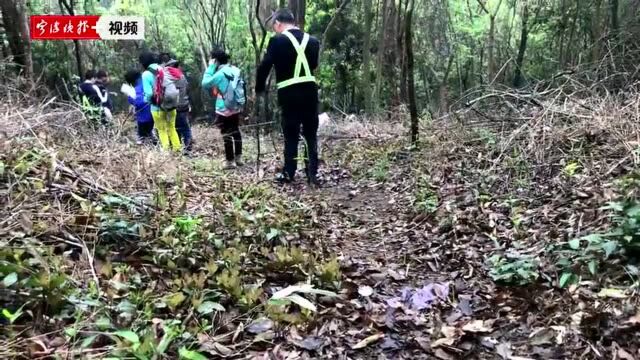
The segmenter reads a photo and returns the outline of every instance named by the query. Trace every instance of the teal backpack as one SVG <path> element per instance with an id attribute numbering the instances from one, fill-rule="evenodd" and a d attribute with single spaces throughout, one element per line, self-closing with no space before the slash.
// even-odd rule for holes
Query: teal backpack
<path id="1" fill-rule="evenodd" d="M 236 67 L 232 66 L 233 73 L 238 74 L 235 76 L 226 72 L 223 74 L 228 81 L 228 85 L 226 90 L 223 96 L 225 108 L 234 112 L 243 110 L 246 103 L 246 84 L 241 74 L 240 70 Z"/>

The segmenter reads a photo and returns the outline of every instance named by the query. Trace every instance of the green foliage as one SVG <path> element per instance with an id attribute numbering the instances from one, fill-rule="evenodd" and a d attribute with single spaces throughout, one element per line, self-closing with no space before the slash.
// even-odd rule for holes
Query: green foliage
<path id="1" fill-rule="evenodd" d="M 491 148 L 495 147 L 497 143 L 497 139 L 495 133 L 485 128 L 477 128 L 479 129 L 474 129 L 474 131 L 477 135 L 480 141 L 485 144 L 489 147 Z"/>
<path id="2" fill-rule="evenodd" d="M 389 158 L 385 156 L 380 158 L 375 162 L 373 167 L 369 170 L 369 174 L 372 179 L 378 182 L 383 182 L 387 180 L 389 175 L 390 163 Z"/>
<path id="3" fill-rule="evenodd" d="M 190 350 L 184 347 L 182 347 L 179 351 L 179 353 L 180 359 L 191 360 L 207 360 L 207 357 L 196 351 Z"/>
<path id="4" fill-rule="evenodd" d="M 321 284 L 335 288 L 339 288 L 340 284 L 341 274 L 339 260 L 336 258 L 331 259 L 331 260 L 318 264 L 316 272 Z"/>
<path id="5" fill-rule="evenodd" d="M 525 158 L 521 151 L 516 148 L 514 148 L 511 154 L 505 157 L 505 167 L 510 170 L 511 173 L 514 178 L 514 184 L 520 187 L 526 188 L 530 182 L 532 174 L 530 162 Z"/>
<path id="6" fill-rule="evenodd" d="M 415 210 L 420 213 L 431 214 L 435 213 L 438 207 L 439 201 L 437 193 L 435 191 L 434 186 L 430 182 L 429 178 L 425 176 L 421 176 L 418 180 L 417 186 L 415 191 L 414 206 Z"/>
<path id="7" fill-rule="evenodd" d="M 2 314 L 4 318 L 8 320 L 10 324 L 14 324 L 15 321 L 23 315 L 23 313 L 22 308 L 27 304 L 25 304 L 22 306 L 14 312 L 12 313 L 10 310 L 6 309 L 2 309 Z"/>
<path id="8" fill-rule="evenodd" d="M 285 239 L 287 234 L 298 231 L 303 220 L 309 210 L 306 205 L 297 202 L 273 201 L 277 198 L 271 188 L 267 186 L 246 185 L 220 194 L 220 201 L 230 204 L 224 218 L 225 226 L 235 232 L 238 238 L 252 239 L 259 243 L 264 241 L 276 243 Z"/>
<path id="9" fill-rule="evenodd" d="M 345 151 L 340 155 L 344 157 L 342 160 L 345 164 L 350 165 L 353 169 L 355 178 L 359 180 L 368 180 L 378 182 L 385 182 L 389 180 L 391 174 L 392 162 L 395 154 L 401 151 L 403 144 L 399 143 L 387 143 L 382 146 L 366 148 L 354 148 L 352 152 Z"/>
<path id="10" fill-rule="evenodd" d="M 490 257 L 487 262 L 490 268 L 490 275 L 495 282 L 502 283 L 520 285 L 525 285 L 537 281 L 540 276 L 538 269 L 539 265 L 537 261 L 533 257 L 516 255 L 506 256 L 496 254 Z"/>
<path id="11" fill-rule="evenodd" d="M 192 349 L 197 349 L 196 335 L 210 334 L 218 327 L 221 313 L 232 312 L 245 315 L 260 311 L 280 321 L 302 324 L 312 318 L 309 303 L 294 296 L 281 305 L 270 304 L 265 290 L 305 281 L 334 288 L 339 285 L 340 267 L 337 259 L 325 260 L 304 246 L 301 230 L 314 231 L 307 220 L 313 215 L 311 207 L 294 201 L 269 186 L 249 184 L 228 189 L 224 178 L 213 184 L 210 200 L 213 216 L 199 216 L 185 213 L 178 207 L 153 208 L 152 192 L 147 197 L 131 198 L 115 193 L 97 194 L 95 190 L 80 184 L 68 185 L 72 191 L 64 195 L 65 228 L 58 234 L 59 225 L 52 217 L 26 213 L 22 230 L 19 224 L 8 238 L 0 239 L 0 289 L 12 299 L 1 306 L 0 321 L 6 324 L 10 341 L 20 334 L 13 331 L 31 324 L 42 324 L 41 331 L 62 330 L 70 350 L 77 351 L 103 346 L 106 358 L 159 359 L 198 356 Z M 11 196 L 21 202 L 28 198 L 39 196 L 36 208 L 47 214 L 51 194 L 58 202 L 59 192 L 49 194 L 43 184 L 49 175 L 51 155 L 43 151 L 17 148 L 2 157 L 2 180 L 12 185 Z M 158 187 L 167 189 L 163 195 L 168 204 L 175 204 L 180 193 L 158 181 Z"/>
<path id="12" fill-rule="evenodd" d="M 563 169 L 563 174 L 568 177 L 573 177 L 579 169 L 580 168 L 580 164 L 576 162 L 569 162 Z"/>
<path id="13" fill-rule="evenodd" d="M 569 282 L 569 278 L 575 280 L 578 275 L 587 274 L 597 276 L 601 268 L 613 258 L 619 258 L 626 259 L 630 256 L 634 256 L 640 252 L 640 204 L 634 197 L 630 196 L 638 187 L 633 175 L 623 178 L 619 183 L 621 189 L 628 194 L 619 201 L 609 203 L 603 210 L 609 210 L 613 224 L 612 230 L 606 233 L 597 233 L 570 240 L 563 249 L 557 252 L 559 259 L 557 263 L 560 268 L 564 270 L 560 283 L 561 287 Z"/>

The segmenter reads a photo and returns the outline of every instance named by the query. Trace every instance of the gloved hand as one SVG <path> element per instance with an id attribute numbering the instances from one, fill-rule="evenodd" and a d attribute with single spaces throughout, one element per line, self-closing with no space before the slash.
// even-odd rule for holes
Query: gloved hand
<path id="1" fill-rule="evenodd" d="M 136 96 L 135 89 L 128 84 L 124 83 L 123 83 L 120 90 L 121 92 L 129 97 L 135 99 Z"/>

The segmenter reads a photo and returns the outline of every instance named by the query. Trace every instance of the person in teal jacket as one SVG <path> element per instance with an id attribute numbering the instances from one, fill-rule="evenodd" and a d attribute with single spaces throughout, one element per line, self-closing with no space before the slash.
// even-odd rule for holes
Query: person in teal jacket
<path id="1" fill-rule="evenodd" d="M 181 149 L 181 143 L 175 126 L 176 118 L 176 109 L 166 111 L 154 104 L 153 97 L 153 91 L 156 79 L 156 73 L 160 67 L 157 63 L 159 59 L 156 54 L 149 52 L 144 52 L 139 57 L 139 61 L 143 68 L 142 80 L 145 103 L 149 103 L 155 127 L 157 130 L 159 139 L 162 146 L 165 150 L 172 149 L 178 153 Z"/>
<path id="2" fill-rule="evenodd" d="M 215 112 L 220 128 L 224 143 L 226 162 L 226 169 L 231 169 L 243 165 L 241 160 L 242 150 L 242 137 L 239 129 L 240 117 L 243 110 L 232 110 L 225 107 L 224 95 L 231 80 L 241 76 L 240 69 L 235 66 L 229 64 L 230 55 L 222 50 L 214 50 L 211 54 L 211 59 L 208 67 L 203 76 L 202 82 L 202 86 L 205 91 L 211 95 L 214 100 Z"/>

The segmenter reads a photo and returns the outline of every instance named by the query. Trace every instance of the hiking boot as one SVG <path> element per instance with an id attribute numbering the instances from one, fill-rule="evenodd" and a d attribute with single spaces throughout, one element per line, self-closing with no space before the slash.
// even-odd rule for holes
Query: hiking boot
<path id="1" fill-rule="evenodd" d="M 225 165 L 223 169 L 226 170 L 231 170 L 236 168 L 236 163 L 232 161 L 225 161 Z"/>
<path id="2" fill-rule="evenodd" d="M 293 181 L 287 174 L 283 173 L 278 173 L 275 178 L 274 181 L 280 184 L 287 184 L 292 182 Z"/>
<path id="3" fill-rule="evenodd" d="M 244 164 L 244 162 L 242 160 L 240 155 L 236 156 L 235 160 L 235 164 L 239 167 L 243 166 Z"/>
<path id="4" fill-rule="evenodd" d="M 192 152 L 184 149 L 182 151 L 182 156 L 186 157 L 187 158 L 193 158 L 193 156 Z"/>
<path id="5" fill-rule="evenodd" d="M 315 189 L 320 188 L 320 184 L 319 180 L 315 177 L 310 177 L 307 179 L 309 187 L 313 188 Z"/>

